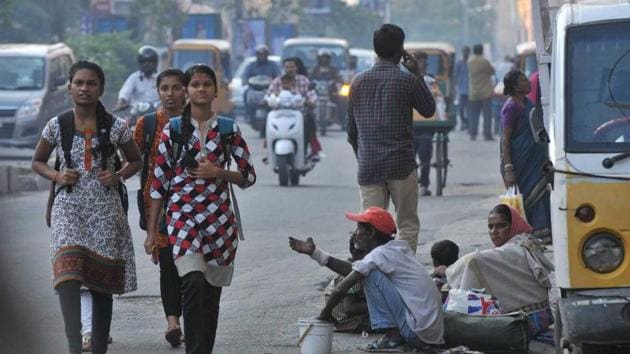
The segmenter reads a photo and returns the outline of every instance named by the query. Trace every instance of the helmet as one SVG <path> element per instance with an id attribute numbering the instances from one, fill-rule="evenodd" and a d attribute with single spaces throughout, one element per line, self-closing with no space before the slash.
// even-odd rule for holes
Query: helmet
<path id="1" fill-rule="evenodd" d="M 330 50 L 325 48 L 321 48 L 320 50 L 319 48 L 317 55 L 318 57 L 325 56 L 332 57 L 332 54 Z"/>
<path id="2" fill-rule="evenodd" d="M 139 49 L 137 59 L 138 63 L 145 62 L 153 62 L 157 63 L 158 61 L 158 53 L 156 49 L 154 47 L 150 46 L 144 46 Z"/>
<path id="3" fill-rule="evenodd" d="M 270 52 L 269 48 L 266 45 L 262 44 L 257 46 L 255 52 L 258 53 L 262 53 L 269 54 Z"/>

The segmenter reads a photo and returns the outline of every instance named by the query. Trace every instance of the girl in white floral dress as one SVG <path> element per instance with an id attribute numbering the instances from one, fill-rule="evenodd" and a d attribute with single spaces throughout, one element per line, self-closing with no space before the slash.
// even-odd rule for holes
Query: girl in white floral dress
<path id="1" fill-rule="evenodd" d="M 72 112 L 55 117 L 49 121 L 35 150 L 32 167 L 39 174 L 56 183 L 56 195 L 51 213 L 53 285 L 59 296 L 70 353 L 81 353 L 81 326 L 80 291 L 81 285 L 90 289 L 93 299 L 92 353 L 106 353 L 112 314 L 112 294 L 121 294 L 136 290 L 134 253 L 128 221 L 116 186 L 125 178 L 131 177 L 141 168 L 140 155 L 125 121 L 108 113 L 98 99 L 103 94 L 105 80 L 102 69 L 96 64 L 81 60 L 71 67 L 69 89 L 75 107 Z M 60 120 L 69 115 L 68 121 L 74 124 L 74 133 L 70 161 L 66 161 L 62 147 Z M 129 162 L 116 172 L 114 157 L 118 148 L 122 150 Z M 61 161 L 59 172 L 46 163 L 54 150 Z"/>

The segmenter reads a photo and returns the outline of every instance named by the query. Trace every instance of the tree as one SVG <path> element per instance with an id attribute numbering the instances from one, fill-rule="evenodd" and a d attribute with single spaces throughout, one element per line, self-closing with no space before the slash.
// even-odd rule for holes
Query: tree
<path id="1" fill-rule="evenodd" d="M 128 31 L 123 33 L 101 34 L 89 36 L 79 36 L 68 38 L 66 42 L 73 50 L 76 58 L 92 61 L 100 65 L 104 71 L 106 76 L 106 98 L 110 98 L 115 97 L 126 78 L 137 68 L 136 56 L 139 45 L 131 39 L 131 35 Z"/>

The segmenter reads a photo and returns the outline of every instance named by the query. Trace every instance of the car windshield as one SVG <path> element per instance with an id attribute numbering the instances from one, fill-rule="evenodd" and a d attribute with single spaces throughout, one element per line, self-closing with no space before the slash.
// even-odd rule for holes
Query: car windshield
<path id="1" fill-rule="evenodd" d="M 626 119 L 630 114 L 630 22 L 609 22 L 575 27 L 568 29 L 567 42 L 566 76 L 567 80 L 565 100 L 567 152 L 621 152 L 630 150 L 630 125 Z"/>
<path id="2" fill-rule="evenodd" d="M 0 90 L 38 90 L 44 88 L 45 79 L 44 75 L 45 71 L 45 60 L 41 57 L 27 57 L 19 56 L 9 57 L 0 57 Z"/>
<path id="3" fill-rule="evenodd" d="M 348 61 L 347 48 L 340 46 L 330 46 L 315 44 L 295 44 L 284 48 L 282 58 L 297 57 L 301 59 L 306 67 L 310 72 L 317 62 L 317 54 L 320 49 L 324 48 L 329 50 L 332 55 L 331 65 L 339 70 L 346 70 L 348 66 Z"/>
<path id="4" fill-rule="evenodd" d="M 191 66 L 197 64 L 202 64 L 209 65 L 212 69 L 216 69 L 216 64 L 214 61 L 214 57 L 210 51 L 194 50 L 175 50 L 173 60 L 173 66 L 180 69 L 185 71 L 187 69 Z"/>

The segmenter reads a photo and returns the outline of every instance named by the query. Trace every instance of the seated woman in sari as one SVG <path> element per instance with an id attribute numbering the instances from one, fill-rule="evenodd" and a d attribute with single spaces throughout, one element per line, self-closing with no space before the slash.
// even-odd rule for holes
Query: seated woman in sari
<path id="1" fill-rule="evenodd" d="M 516 210 L 504 204 L 500 204 L 493 208 L 488 217 L 488 225 L 490 238 L 495 248 L 471 253 L 462 257 L 446 271 L 448 283 L 451 289 L 483 289 L 496 297 L 504 313 L 519 311 L 527 313 L 530 318 L 530 335 L 536 336 L 548 328 L 553 322 L 549 304 L 548 290 L 551 286 L 550 278 L 554 270 L 553 266 L 543 253 L 543 246 L 539 240 L 531 235 L 533 229 Z"/>
<path id="2" fill-rule="evenodd" d="M 524 207 L 527 219 L 534 229 L 534 235 L 541 238 L 547 243 L 551 243 L 550 222 L 550 195 L 547 189 L 547 180 L 543 172 L 543 166 L 548 160 L 546 146 L 535 142 L 529 123 L 529 114 L 534 104 L 525 96 L 530 92 L 531 86 L 530 81 L 524 73 L 519 70 L 512 70 L 504 76 L 504 94 L 509 96 L 504 105 L 501 112 L 501 142 L 500 147 L 501 171 L 506 188 L 516 185 L 523 196 Z"/>

